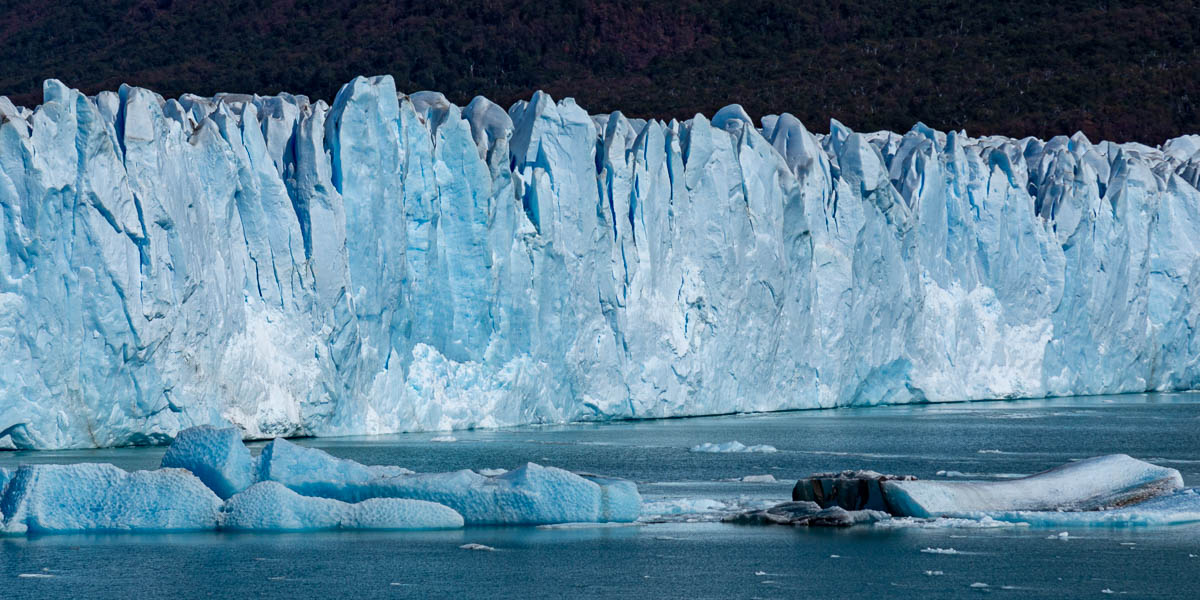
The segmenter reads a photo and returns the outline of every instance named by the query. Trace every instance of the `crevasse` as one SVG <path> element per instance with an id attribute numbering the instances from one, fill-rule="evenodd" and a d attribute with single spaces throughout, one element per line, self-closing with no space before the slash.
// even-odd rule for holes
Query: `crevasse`
<path id="1" fill-rule="evenodd" d="M 248 436 L 355 434 L 905 402 L 1128 392 L 1200 388 L 1200 135 L 1172 139 L 1156 149 L 1137 144 L 1090 143 L 1082 134 L 1045 141 L 936 132 L 919 124 L 907 133 L 855 133 L 835 121 L 828 135 L 813 135 L 791 115 L 763 117 L 760 129 L 737 105 L 681 123 L 589 114 L 569 99 L 556 103 L 542 92 L 506 111 L 481 97 L 461 109 L 435 93 L 398 94 L 390 76 L 354 79 L 330 105 L 291 95 L 164 98 L 133 86 L 88 97 L 51 79 L 36 110 L 0 105 L 0 447 L 63 448 L 160 442 L 191 425 L 233 423 Z"/>

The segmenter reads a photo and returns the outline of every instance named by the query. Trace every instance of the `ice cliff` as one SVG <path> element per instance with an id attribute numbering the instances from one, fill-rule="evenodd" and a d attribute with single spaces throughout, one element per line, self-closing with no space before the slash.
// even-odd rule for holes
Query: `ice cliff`
<path id="1" fill-rule="evenodd" d="M 0 103 L 0 447 L 45 448 L 104 446 L 165 441 L 188 425 L 233 423 L 248 436 L 357 434 L 631 417 L 651 417 L 862 404 L 1200 388 L 1200 135 L 1174 139 L 1157 148 L 1060 137 L 1047 141 L 941 133 L 919 124 L 907 133 L 855 133 L 835 121 L 828 135 L 812 134 L 790 114 L 753 121 L 736 105 L 680 124 L 589 114 L 569 99 L 556 103 L 542 92 L 506 111 L 480 96 L 463 109 L 432 92 L 400 95 L 388 76 L 349 82 L 330 106 L 293 95 L 164 98 L 132 86 L 88 97 L 51 79 L 36 110 Z"/>

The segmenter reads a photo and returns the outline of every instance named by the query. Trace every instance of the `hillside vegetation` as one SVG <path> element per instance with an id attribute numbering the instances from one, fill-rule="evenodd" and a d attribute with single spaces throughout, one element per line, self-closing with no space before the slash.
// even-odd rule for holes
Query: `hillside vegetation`
<path id="1" fill-rule="evenodd" d="M 268 93 L 287 91 L 329 100 L 354 75 L 391 73 L 402 91 L 439 90 L 460 104 L 480 93 L 504 105 L 542 88 L 557 97 L 572 96 L 593 113 L 620 109 L 630 116 L 668 118 L 712 113 L 726 103 L 739 102 L 753 115 L 791 111 L 816 131 L 825 131 L 831 116 L 858 130 L 907 129 L 918 120 L 941 129 L 966 128 L 970 134 L 1053 135 L 1081 130 L 1092 138 L 1157 143 L 1170 136 L 1200 131 L 1200 2 L 1181 0 L 1140 3 L 1094 0 L 984 2 L 844 0 L 678 0 L 670 1 L 527 0 L 358 2 L 349 0 L 0 0 L 0 92 L 27 106 L 39 103 L 41 80 L 52 76 L 91 93 L 130 82 L 169 95 L 226 91 Z"/>

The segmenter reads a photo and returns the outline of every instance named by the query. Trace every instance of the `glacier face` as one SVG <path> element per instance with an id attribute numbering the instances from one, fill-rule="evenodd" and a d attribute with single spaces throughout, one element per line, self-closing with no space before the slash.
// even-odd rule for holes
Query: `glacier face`
<path id="1" fill-rule="evenodd" d="M 680 124 L 590 115 L 569 99 L 556 103 L 542 92 L 506 111 L 481 97 L 461 109 L 435 93 L 398 94 L 391 77 L 355 78 L 331 105 L 289 95 L 162 98 L 138 87 L 88 97 L 51 79 L 37 110 L 0 104 L 0 447 L 41 448 L 106 446 L 163 441 L 189 425 L 233 423 L 250 436 L 360 434 L 631 417 L 652 417 L 884 403 L 1200 388 L 1200 135 L 1177 138 L 1158 148 L 1058 137 L 1047 142 L 938 132 L 919 124 L 907 133 L 855 133 L 835 121 L 829 135 L 814 135 L 790 115 L 764 117 L 758 128 L 737 105 Z"/>

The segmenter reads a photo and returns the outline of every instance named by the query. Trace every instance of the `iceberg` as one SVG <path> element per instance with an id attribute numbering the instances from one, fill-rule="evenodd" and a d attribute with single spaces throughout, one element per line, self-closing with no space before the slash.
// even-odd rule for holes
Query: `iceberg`
<path id="1" fill-rule="evenodd" d="M 360 490 L 368 486 L 379 477 L 409 475 L 414 472 L 401 467 L 389 466 L 366 466 L 351 460 L 336 458 L 321 450 L 297 445 L 282 438 L 276 438 L 265 447 L 258 458 L 257 481 L 273 481 L 278 482 L 303 495 L 342 499 L 353 502 L 366 497 Z"/>
<path id="2" fill-rule="evenodd" d="M 535 525 L 574 522 L 633 522 L 641 513 L 641 501 L 636 486 L 629 481 L 582 476 L 560 469 L 529 463 L 494 477 L 487 477 L 470 470 L 447 473 L 435 473 L 379 477 L 366 482 L 348 485 L 336 490 L 327 488 L 332 497 L 351 502 L 375 498 L 403 498 L 428 501 L 446 505 L 461 514 L 467 525 Z"/>
<path id="3" fill-rule="evenodd" d="M 1144 462 L 1122 454 L 1116 454 L 1078 461 L 1023 478 L 1000 481 L 933 481 L 892 479 L 881 481 L 885 503 L 893 514 L 917 517 L 954 517 L 986 514 L 995 518 L 998 512 L 1021 511 L 1096 511 L 1133 505 L 1183 488 L 1182 476 L 1177 470 Z"/>
<path id="4" fill-rule="evenodd" d="M 396 466 L 368 466 L 278 439 L 268 444 L 258 458 L 253 458 L 235 430 L 201 426 L 181 431 L 164 456 L 162 469 L 129 473 L 110 464 L 32 465 L 20 467 L 14 474 L 0 468 L 0 533 L 12 535 L 104 531 L 156 532 L 213 530 L 256 531 L 308 531 L 338 529 L 454 529 L 469 525 L 527 525 L 634 522 L 643 510 L 637 486 L 630 481 L 530 464 L 489 477 L 472 471 L 420 474 Z"/>
<path id="5" fill-rule="evenodd" d="M 18 468 L 0 501 L 0 512 L 3 516 L 3 532 L 7 534 L 36 534 L 111 531 L 159 532 L 212 530 L 218 528 L 223 501 L 188 470 L 171 468 L 152 471 L 126 472 L 112 465 L 83 463 L 67 465 L 29 465 Z"/>
<path id="6" fill-rule="evenodd" d="M 376 499 L 401 499 L 427 501 L 451 508 L 469 525 L 533 525 L 575 522 L 633 522 L 641 513 L 641 498 L 634 482 L 590 474 L 580 474 L 532 463 L 490 476 L 469 470 L 446 473 L 419 473 L 397 466 L 368 466 L 278 438 L 266 445 L 258 458 L 254 481 L 276 483 L 301 496 L 333 500 L 352 505 Z M 308 505 L 284 496 L 274 488 L 256 491 L 246 523 L 269 523 L 259 506 L 271 501 L 283 501 L 285 507 L 296 507 L 296 517 L 280 516 L 284 523 L 304 523 L 303 515 L 325 514 L 323 523 L 354 523 L 355 516 L 346 517 L 343 509 L 320 503 Z M 209 427 L 184 431 L 168 451 L 176 462 L 205 474 L 214 471 L 211 444 L 198 444 L 194 440 L 218 437 L 224 441 L 229 434 Z"/>
<path id="7" fill-rule="evenodd" d="M 161 468 L 180 468 L 189 470 L 224 501 L 249 487 L 255 482 L 255 463 L 242 440 L 241 432 L 235 428 L 216 428 L 208 425 L 186 429 L 178 434 L 172 442 L 161 462 Z"/>
<path id="8" fill-rule="evenodd" d="M 224 528 L 230 530 L 253 531 L 307 531 L 329 529 L 379 529 L 402 530 L 427 529 L 455 529 L 464 526 L 463 516 L 443 505 L 425 501 L 383 498 L 367 500 L 353 504 L 325 498 L 303 496 L 275 481 L 263 481 L 230 498 L 224 508 Z"/>
<path id="9" fill-rule="evenodd" d="M 590 114 L 572 99 L 557 101 L 540 92 L 506 110 L 481 97 L 460 108 L 434 92 L 399 93 L 391 76 L 354 78 L 328 103 L 296 95 L 168 98 L 133 86 L 89 96 L 48 79 L 40 107 L 0 112 L 0 448 L 75 448 L 165 443 L 191 425 L 236 426 L 245 438 L 365 434 L 877 404 L 1195 389 L 1200 379 L 1200 146 L 1187 136 L 1156 146 L 1091 141 L 1081 134 L 1037 140 L 937 131 L 918 123 L 908 132 L 856 132 L 834 120 L 827 135 L 814 133 L 792 115 L 766 115 L 758 126 L 740 106 L 670 122 Z"/>

